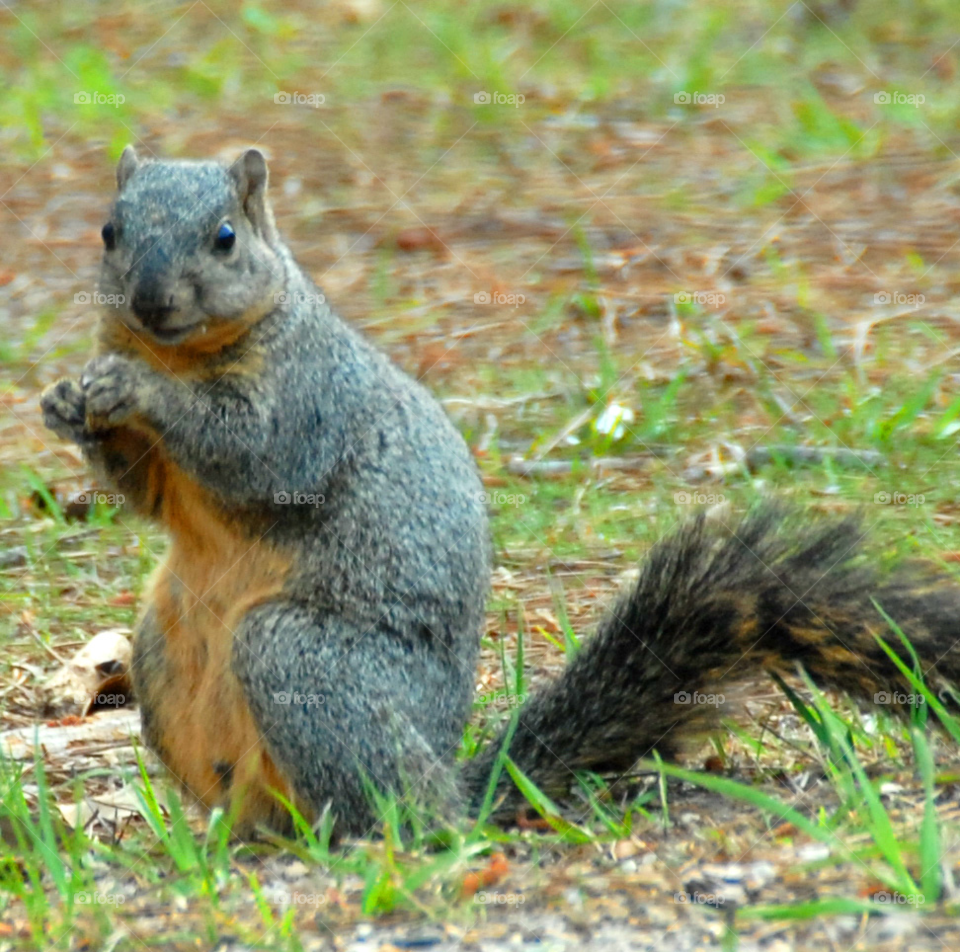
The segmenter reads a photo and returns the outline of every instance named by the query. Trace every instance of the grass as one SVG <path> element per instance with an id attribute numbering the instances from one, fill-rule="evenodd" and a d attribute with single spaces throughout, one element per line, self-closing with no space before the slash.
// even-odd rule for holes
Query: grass
<path id="1" fill-rule="evenodd" d="M 34 715 L 22 665 L 45 671 L 96 630 L 133 624 L 137 596 L 165 541 L 121 508 L 70 518 L 65 493 L 89 484 L 78 461 L 38 436 L 35 393 L 44 382 L 82 365 L 91 325 L 71 295 L 88 289 L 112 159 L 128 141 L 165 154 L 212 154 L 242 138 L 272 148 L 281 225 L 337 305 L 442 397 L 470 442 L 489 487 L 498 566 L 480 677 L 487 695 L 520 696 L 575 649 L 627 567 L 689 511 L 678 492 L 722 496 L 738 509 L 771 492 L 821 510 L 865 509 L 883 558 L 917 554 L 951 564 L 960 548 L 955 458 L 960 396 L 952 371 L 955 252 L 947 229 L 960 75 L 947 41 L 960 27 L 960 12 L 944 0 L 837 7 L 726 1 L 720 5 L 550 2 L 454 5 L 433 0 L 420 4 L 186 4 L 171 10 L 122 4 L 103 17 L 89 3 L 51 11 L 23 3 L 0 11 L 0 129 L 10 225 L 21 238 L 0 272 L 5 337 L 0 344 L 0 555 L 0 678 L 4 727 Z M 727 948 L 759 917 L 814 931 L 818 918 L 878 912 L 871 888 L 926 899 L 907 906 L 931 918 L 955 820 L 937 818 L 960 736 L 936 695 L 915 684 L 951 741 L 855 712 L 787 683 L 769 706 L 791 705 L 804 731 L 768 730 L 764 718 L 738 724 L 714 743 L 724 776 L 656 763 L 623 800 L 587 776 L 574 820 L 527 786 L 547 829 L 405 829 L 399 806 L 385 803 L 381 838 L 335 853 L 323 826 L 292 841 L 241 845 L 228 839 L 229 817 L 197 817 L 149 766 L 49 777 L 42 762 L 4 766 L 0 819 L 14 835 L 0 846 L 0 948 L 70 948 L 78 938 L 119 948 L 211 945 L 229 933 L 258 948 L 300 949 L 363 918 L 419 917 L 464 928 L 490 915 L 466 886 L 548 895 L 556 882 L 586 888 L 575 864 L 586 852 L 602 865 L 621 844 L 643 839 L 670 870 L 689 790 L 668 776 L 709 788 L 755 819 L 751 836 L 730 819 L 690 842 L 690 852 L 738 857 L 789 819 L 791 833 L 767 839 L 827 842 L 837 875 L 830 898 L 763 903 L 737 910 Z M 58 809 L 105 785 L 135 787 L 140 811 L 120 830 L 71 828 Z M 516 708 L 488 700 L 465 731 L 462 756 L 470 756 Z M 305 863 L 312 904 L 278 899 L 278 862 Z M 825 777 L 805 811 L 770 791 L 814 771 Z M 879 786 L 887 777 L 916 794 L 916 816 L 892 810 Z M 323 93 L 318 110 L 274 105 L 275 93 Z M 473 295 L 491 290 L 525 297 L 524 305 L 482 308 Z M 519 107 L 474 102 L 479 91 L 526 97 Z M 442 236 L 443 252 L 420 244 L 411 231 L 427 224 Z M 725 97 L 722 105 L 688 106 L 674 98 L 683 92 Z M 562 466 L 519 477 L 513 457 Z M 874 100 L 883 91 L 925 96 L 921 106 Z M 75 104 L 83 90 L 124 102 Z M 616 403 L 622 430 L 597 426 Z M 900 492 L 904 505 L 877 505 L 876 494 Z M 796 447 L 822 449 L 821 457 L 798 461 Z M 876 453 L 858 465 L 836 452 Z M 798 866 L 807 883 L 827 870 Z M 47 290 L 28 305 L 32 279 Z"/>
<path id="2" fill-rule="evenodd" d="M 747 918 L 822 915 L 841 911 L 865 913 L 876 912 L 876 903 L 932 908 L 944 898 L 942 870 L 950 845 L 938 819 L 937 808 L 939 793 L 933 755 L 924 731 L 927 707 L 918 702 L 909 732 L 923 796 L 919 819 L 905 836 L 885 804 L 882 790 L 886 777 L 870 777 L 853 744 L 851 725 L 840 719 L 810 679 L 804 678 L 813 701 L 805 703 L 785 682 L 779 681 L 788 698 L 818 740 L 825 771 L 836 794 L 838 807 L 814 820 L 788 802 L 740 782 L 659 763 L 655 766 L 666 776 L 678 778 L 751 805 L 768 814 L 774 827 L 787 822 L 792 829 L 828 846 L 832 855 L 817 865 L 836 862 L 837 855 L 863 869 L 869 879 L 879 884 L 866 899 L 828 900 L 793 908 L 756 906 L 743 912 Z M 936 715 L 954 741 L 960 738 L 960 724 L 895 652 L 878 636 L 881 644 Z M 890 624 L 912 654 L 909 643 L 896 625 Z"/>
<path id="3" fill-rule="evenodd" d="M 158 902 L 184 900 L 195 913 L 183 938 L 196 933 L 211 942 L 236 925 L 239 896 L 253 894 L 260 921 L 244 919 L 240 934 L 264 948 L 298 949 L 303 921 L 294 905 L 278 913 L 264 895 L 249 849 L 229 843 L 224 817 L 214 815 L 206 826 L 186 817 L 176 795 L 159 798 L 145 772 L 140 779 L 145 827 L 129 840 L 108 846 L 59 822 L 40 760 L 34 766 L 37 790 L 29 799 L 15 778 L 0 810 L 26 835 L 3 857 L 0 890 L 17 903 L 28 926 L 20 941 L 33 947 L 56 947 L 76 931 L 105 937 L 132 908 L 124 892 L 104 893 L 95 871 L 110 868 L 118 882 L 132 866 L 140 895 Z M 603 404 L 594 391 L 562 377 L 548 383 L 566 388 L 566 401 L 544 401 L 505 421 L 504 441 L 542 443 L 588 409 L 591 417 L 570 433 L 581 440 L 550 455 L 574 459 L 644 453 L 656 439 L 650 470 L 642 476 L 595 477 L 585 465 L 553 480 L 504 477 L 504 455 L 491 452 L 481 464 L 503 495 L 524 496 L 522 505 L 494 508 L 493 535 L 504 562 L 526 567 L 548 554 L 551 559 L 588 561 L 603 548 L 619 549 L 610 569 L 629 562 L 685 513 L 672 494 L 688 484 L 679 477 L 673 447 L 703 445 L 707 428 L 734 433 L 740 408 L 720 382 L 685 387 L 686 374 L 711 359 L 702 349 L 689 355 L 671 380 L 653 385 L 618 379 L 604 391 L 638 408 L 656 427 L 650 435 L 628 424 L 621 439 L 598 444 L 592 423 Z M 765 438 L 782 445 L 809 444 L 877 449 L 902 472 L 923 472 L 915 482 L 890 483 L 889 467 L 873 471 L 830 464 L 792 466 L 778 460 L 751 472 L 739 466 L 708 487 L 743 505 L 768 490 L 813 498 L 829 486 L 830 496 L 868 507 L 875 492 L 891 487 L 924 492 L 936 507 L 938 474 L 950 473 L 941 434 L 956 414 L 943 374 L 935 370 L 918 380 L 892 374 L 882 389 L 865 386 L 854 371 L 828 371 L 831 385 L 803 397 L 811 418 L 802 430 L 783 423 Z M 399 815 L 385 805 L 384 839 L 341 854 L 331 852 L 323 834 L 302 827 L 300 840 L 275 847 L 325 870 L 335 891 L 353 882 L 360 915 L 419 914 L 441 921 L 462 921 L 466 908 L 458 885 L 496 850 L 526 847 L 536 837 L 539 850 L 603 847 L 668 817 L 669 787 L 661 807 L 611 804 L 603 786 L 593 786 L 584 820 L 573 822 L 528 783 L 523 788 L 552 831 L 510 833 L 480 828 L 441 844 L 403 833 Z M 848 862 L 894 896 L 919 897 L 911 906 L 926 914 L 940 895 L 931 870 L 938 867 L 943 841 L 935 810 L 938 787 L 930 749 L 920 732 L 912 731 L 918 786 L 924 791 L 922 829 L 898 833 L 848 737 L 875 747 L 878 741 L 844 723 L 816 693 L 810 709 L 817 713 L 824 766 L 840 806 L 816 820 L 760 789 L 724 778 L 659 764 L 658 771 L 744 802 L 835 850 L 833 861 Z M 20 616 L 26 612 L 41 643 L 62 646 L 96 628 L 131 623 L 127 592 L 137 592 L 163 544 L 155 534 L 118 511 L 97 510 L 85 524 L 67 521 L 55 505 L 40 519 L 13 501 L 9 525 L 27 549 L 23 568 L 4 576 L 4 596 Z M 937 524 L 928 505 L 912 511 L 878 507 L 893 540 L 893 524 L 909 525 L 910 533 L 891 544 L 899 551 L 933 553 L 956 547 L 956 526 Z M 738 918 L 803 918 L 878 910 L 868 897 L 755 907 L 738 912 Z M 781 352 L 779 373 L 764 371 L 755 393 L 816 376 L 823 368 Z M 521 636 L 512 659 L 498 641 L 503 693 L 527 694 Z M 572 651 L 576 630 L 562 612 L 570 591 L 548 599 L 561 626 L 555 636 L 543 628 L 537 633 Z M 10 478 L 15 501 L 48 486 L 47 478 L 24 467 Z M 498 595 L 505 618 L 500 630 L 523 629 L 524 594 Z M 532 392 L 528 373 L 513 385 L 507 374 L 496 390 L 505 397 Z M 718 360 L 727 365 L 754 353 L 743 342 Z M 564 580 L 567 589 L 587 584 L 583 568 Z M 472 752 L 482 737 L 470 726 L 464 748 Z M 5 664 L 27 647 L 13 637 Z M 909 360 L 909 336 L 900 348 L 900 359 Z M 103 902 L 83 903 L 80 896 L 108 896 Z M 484 720 L 497 720 L 496 709 L 479 712 Z M 503 767 L 524 784 L 507 758 Z M 767 353 L 755 365 L 768 368 Z"/>

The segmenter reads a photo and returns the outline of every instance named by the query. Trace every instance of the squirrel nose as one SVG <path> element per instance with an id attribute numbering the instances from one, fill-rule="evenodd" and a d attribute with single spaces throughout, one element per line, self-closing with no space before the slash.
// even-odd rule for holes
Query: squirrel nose
<path id="1" fill-rule="evenodd" d="M 171 314 L 178 310 L 175 300 L 175 296 L 171 293 L 153 293 L 148 289 L 139 289 L 135 292 L 132 302 L 132 308 L 133 312 L 143 325 L 149 328 L 156 329 L 160 328 Z"/>
<path id="2" fill-rule="evenodd" d="M 174 250 L 158 238 L 149 248 L 137 247 L 139 266 L 131 277 L 135 277 L 131 307 L 134 314 L 149 330 L 160 330 L 171 313 L 177 310 L 176 283 L 176 270 L 173 262 Z"/>

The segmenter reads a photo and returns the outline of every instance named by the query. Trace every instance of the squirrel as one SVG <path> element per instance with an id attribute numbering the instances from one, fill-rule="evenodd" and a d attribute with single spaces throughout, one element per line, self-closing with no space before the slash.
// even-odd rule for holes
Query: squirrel
<path id="1" fill-rule="evenodd" d="M 652 750 L 671 758 L 691 735 L 716 725 L 716 706 L 675 703 L 677 693 L 713 690 L 763 671 L 790 671 L 800 663 L 816 683 L 869 702 L 906 684 L 874 636 L 888 629 L 873 599 L 906 631 L 928 677 L 960 681 L 960 589 L 939 571 L 908 565 L 884 573 L 863 554 L 857 518 L 803 519 L 790 528 L 779 505 L 761 505 L 728 531 L 700 515 L 651 548 L 634 583 L 556 680 L 532 694 L 498 736 L 464 765 L 454 761 L 470 713 L 492 557 L 482 483 L 468 446 L 435 399 L 336 314 L 280 237 L 267 195 L 268 171 L 263 153 L 251 148 L 233 162 L 143 159 L 128 145 L 117 166 L 117 197 L 104 227 L 100 290 L 110 302 L 97 322 L 95 354 L 77 379 L 59 379 L 40 398 L 46 427 L 78 445 L 99 478 L 170 535 L 169 551 L 148 584 L 135 634 L 133 674 L 145 741 L 184 788 L 207 806 L 226 809 L 241 837 L 262 826 L 289 831 L 292 805 L 311 822 L 329 811 L 337 834 L 364 835 L 378 820 L 376 790 L 436 810 L 439 817 L 486 814 L 499 822 L 512 818 L 526 801 L 500 760 L 501 749 L 547 795 L 563 795 L 579 771 L 624 772 Z"/>

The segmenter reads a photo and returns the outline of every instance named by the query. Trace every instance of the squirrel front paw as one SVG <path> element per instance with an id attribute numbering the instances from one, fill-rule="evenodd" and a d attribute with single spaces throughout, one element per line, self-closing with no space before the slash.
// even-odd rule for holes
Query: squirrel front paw
<path id="1" fill-rule="evenodd" d="M 85 401 L 85 418 L 87 429 L 95 431 L 116 427 L 128 420 L 140 410 L 138 394 L 141 371 L 132 361 L 114 354 L 105 354 L 95 358 L 87 364 L 80 378 L 80 383 Z"/>
<path id="2" fill-rule="evenodd" d="M 40 402 L 45 426 L 62 438 L 78 443 L 82 442 L 85 434 L 86 398 L 80 385 L 75 379 L 63 378 L 50 385 L 43 391 Z"/>

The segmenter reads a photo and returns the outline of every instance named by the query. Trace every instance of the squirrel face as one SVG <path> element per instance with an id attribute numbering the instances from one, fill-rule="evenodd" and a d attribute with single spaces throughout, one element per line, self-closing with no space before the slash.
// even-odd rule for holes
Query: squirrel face
<path id="1" fill-rule="evenodd" d="M 106 323 L 117 323 L 150 348 L 199 342 L 205 335 L 241 332 L 274 309 L 286 282 L 277 232 L 266 197 L 267 169 L 261 152 L 249 149 L 229 168 L 214 162 L 140 161 L 131 146 L 126 147 L 117 170 L 119 193 L 103 231 L 104 250 L 99 290 L 121 303 L 105 314 Z"/>

